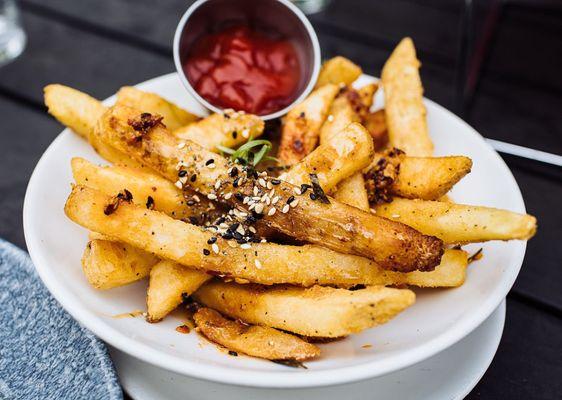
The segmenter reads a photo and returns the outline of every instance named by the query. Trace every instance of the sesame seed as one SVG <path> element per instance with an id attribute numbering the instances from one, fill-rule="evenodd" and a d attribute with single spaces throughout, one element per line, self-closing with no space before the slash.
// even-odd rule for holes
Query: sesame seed
<path id="1" fill-rule="evenodd" d="M 267 240 L 265 239 L 261 239 L 260 243 L 267 243 Z"/>
<path id="2" fill-rule="evenodd" d="M 264 206 L 265 205 L 261 204 L 262 203 L 256 205 L 254 210 L 255 210 L 256 213 L 261 214 L 263 212 Z"/>
<path id="3" fill-rule="evenodd" d="M 206 166 L 210 169 L 213 169 L 217 166 L 213 163 Z"/>
<path id="4" fill-rule="evenodd" d="M 217 244 L 215 243 L 213 243 L 211 247 L 212 247 L 212 249 L 215 254 L 219 254 L 219 248 Z"/>
<path id="5" fill-rule="evenodd" d="M 334 120 L 334 116 L 333 115 L 329 115 L 327 118 L 329 122 L 332 122 Z"/>
<path id="6" fill-rule="evenodd" d="M 192 198 L 195 202 L 199 203 L 200 201 L 200 199 L 198 195 L 193 195 Z"/>
<path id="7" fill-rule="evenodd" d="M 400 218 L 400 215 L 398 214 L 394 214 L 393 213 L 392 218 Z"/>
<path id="8" fill-rule="evenodd" d="M 221 185 L 221 180 L 219 179 L 215 182 L 215 185 L 214 186 L 215 190 L 219 190 L 219 189 Z"/>
<path id="9" fill-rule="evenodd" d="M 250 249 L 251 247 L 252 246 L 248 243 L 243 243 L 245 244 L 240 245 L 240 248 L 245 249 Z"/>
<path id="10" fill-rule="evenodd" d="M 207 244 L 211 244 L 216 243 L 217 239 L 218 238 L 214 236 L 212 237 L 209 239 L 208 238 Z"/>
<path id="11" fill-rule="evenodd" d="M 276 209 L 277 208 L 274 207 L 270 208 L 267 215 L 270 216 L 274 215 L 276 211 Z"/>
<path id="12" fill-rule="evenodd" d="M 287 200 L 286 203 L 289 204 L 294 200 L 295 200 L 295 197 L 291 195 Z"/>
<path id="13" fill-rule="evenodd" d="M 276 196 L 271 200 L 271 204 L 274 205 L 280 200 L 280 197 L 279 196 Z"/>
<path id="14" fill-rule="evenodd" d="M 258 182 L 262 187 L 266 188 L 267 186 L 266 182 L 263 178 L 259 178 Z"/>
<path id="15" fill-rule="evenodd" d="M 271 181 L 272 185 L 278 185 L 282 182 L 278 179 L 272 179 Z"/>
<path id="16" fill-rule="evenodd" d="M 249 138 L 250 131 L 248 130 L 250 129 L 244 129 L 242 132 L 242 136 L 245 138 Z"/>
<path id="17" fill-rule="evenodd" d="M 289 210 L 290 206 L 287 204 L 285 205 L 284 206 L 282 210 L 282 213 L 287 213 Z"/>
<path id="18" fill-rule="evenodd" d="M 297 187 L 296 186 L 293 190 L 293 192 L 297 195 L 301 195 L 301 192 L 299 188 Z"/>
<path id="19" fill-rule="evenodd" d="M 180 149 L 184 148 L 186 144 L 185 142 L 182 142 L 178 144 L 177 147 L 179 149 Z"/>
<path id="20" fill-rule="evenodd" d="M 206 161 L 205 164 L 206 166 L 210 166 L 209 165 L 214 163 L 215 161 L 214 159 L 210 159 Z"/>
<path id="21" fill-rule="evenodd" d="M 229 192 L 225 194 L 224 197 L 225 200 L 229 200 L 232 196 L 232 192 Z"/>
<path id="22" fill-rule="evenodd" d="M 183 185 L 181 181 L 180 182 L 179 180 L 175 182 L 175 186 L 180 189 L 183 189 Z"/>
<path id="23" fill-rule="evenodd" d="M 257 186 L 254 186 L 253 191 L 254 196 L 258 196 L 259 194 L 259 190 Z"/>
<path id="24" fill-rule="evenodd" d="M 207 198 L 210 200 L 216 200 L 217 198 L 217 196 L 213 193 L 211 193 L 207 195 Z"/>
<path id="25" fill-rule="evenodd" d="M 191 182 L 195 182 L 197 178 L 197 175 L 195 174 L 193 174 L 190 179 Z"/>
<path id="26" fill-rule="evenodd" d="M 249 231 L 255 234 L 257 232 L 255 228 L 251 226 L 247 229 L 249 229 Z"/>
<path id="27" fill-rule="evenodd" d="M 272 183 L 268 181 L 266 185 L 267 189 L 272 189 L 273 187 Z"/>
<path id="28" fill-rule="evenodd" d="M 254 263 L 256 267 L 256 268 L 261 269 L 262 267 L 262 266 L 261 262 L 257 259 L 256 258 Z"/>
<path id="29" fill-rule="evenodd" d="M 294 208 L 298 205 L 299 201 L 300 200 L 297 199 L 293 200 L 290 204 L 289 202 L 290 207 Z"/>
<path id="30" fill-rule="evenodd" d="M 256 207 L 256 203 L 252 203 L 252 205 L 251 203 L 248 209 L 251 211 Z"/>
<path id="31" fill-rule="evenodd" d="M 207 249 L 203 249 L 203 254 L 207 256 L 210 255 L 210 251 Z"/>
<path id="32" fill-rule="evenodd" d="M 179 170 L 178 175 L 180 177 L 185 177 L 187 175 L 187 171 L 185 170 Z"/>

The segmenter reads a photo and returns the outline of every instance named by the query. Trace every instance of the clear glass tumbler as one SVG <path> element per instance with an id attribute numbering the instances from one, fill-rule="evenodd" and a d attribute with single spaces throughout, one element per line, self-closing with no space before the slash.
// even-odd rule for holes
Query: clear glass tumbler
<path id="1" fill-rule="evenodd" d="M 14 0 L 0 0 L 0 66 L 1 66 L 13 60 L 21 54 L 25 46 L 26 40 L 26 36 L 22 28 L 19 15 L 19 11 Z"/>

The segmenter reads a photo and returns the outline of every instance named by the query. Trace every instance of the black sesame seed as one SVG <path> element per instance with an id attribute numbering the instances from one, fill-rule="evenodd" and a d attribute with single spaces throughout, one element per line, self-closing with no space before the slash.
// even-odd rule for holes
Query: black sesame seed
<path id="1" fill-rule="evenodd" d="M 178 176 L 181 177 L 183 177 L 187 175 L 187 171 L 185 170 L 179 170 L 178 172 Z"/>
<path id="2" fill-rule="evenodd" d="M 234 177 L 238 175 L 238 169 L 236 167 L 232 167 L 230 174 L 231 177 Z"/>
<path id="3" fill-rule="evenodd" d="M 251 215 L 246 218 L 246 223 L 251 224 L 253 224 L 258 221 L 257 220 L 253 215 Z"/>
<path id="4" fill-rule="evenodd" d="M 304 194 L 310 187 L 311 189 L 311 185 L 306 184 L 302 184 L 300 187 L 301 194 Z"/>
<path id="5" fill-rule="evenodd" d="M 208 239 L 207 243 L 211 245 L 212 244 L 216 242 L 217 241 L 217 237 L 214 236 L 212 237 L 209 239 Z"/>
<path id="6" fill-rule="evenodd" d="M 239 179 L 241 178 L 237 177 L 233 182 L 232 184 L 234 188 L 238 187 Z"/>
<path id="7" fill-rule="evenodd" d="M 317 195 L 315 193 L 311 193 L 310 195 L 310 199 L 312 200 L 316 200 L 317 199 Z"/>
<path id="8" fill-rule="evenodd" d="M 189 219 L 190 223 L 196 225 L 198 222 L 197 218 L 192 216 L 190 216 Z"/>
<path id="9" fill-rule="evenodd" d="M 272 179 L 271 182 L 274 185 L 278 185 L 282 182 L 278 179 Z"/>
<path id="10" fill-rule="evenodd" d="M 289 204 L 293 201 L 294 201 L 295 197 L 292 195 L 287 199 L 286 203 Z"/>
<path id="11" fill-rule="evenodd" d="M 238 223 L 234 223 L 230 225 L 229 228 L 231 230 L 234 232 L 238 228 L 240 224 Z"/>
<path id="12" fill-rule="evenodd" d="M 244 239 L 245 238 L 240 237 L 242 238 L 236 240 L 238 244 L 243 244 L 248 242 Z"/>
<path id="13" fill-rule="evenodd" d="M 206 161 L 205 165 L 207 166 L 214 163 L 215 161 L 214 159 L 210 159 Z"/>
<path id="14" fill-rule="evenodd" d="M 235 231 L 233 231 L 232 234 L 233 238 L 237 240 L 241 240 L 243 237 L 239 232 Z"/>
<path id="15" fill-rule="evenodd" d="M 221 235 L 223 239 L 227 240 L 232 239 L 233 235 L 232 237 L 232 232 L 228 231 L 225 232 L 225 233 Z"/>
<path id="16" fill-rule="evenodd" d="M 191 206 L 195 205 L 195 201 L 193 200 L 189 200 L 185 203 L 189 206 Z"/>
<path id="17" fill-rule="evenodd" d="M 236 195 L 234 195 L 237 200 L 242 201 L 243 201 L 244 197 L 244 195 L 242 193 L 238 192 L 236 193 L 234 194 Z"/>
<path id="18" fill-rule="evenodd" d="M 234 351 L 230 351 L 227 353 L 231 356 L 236 356 L 234 357 L 238 356 L 238 353 Z"/>
<path id="19" fill-rule="evenodd" d="M 232 133 L 232 137 L 235 139 L 236 139 L 238 134 L 237 135 L 237 131 L 233 131 Z"/>
<path id="20" fill-rule="evenodd" d="M 195 174 L 191 176 L 190 180 L 191 182 L 195 182 L 197 178 L 197 175 Z"/>
<path id="21" fill-rule="evenodd" d="M 210 251 L 207 249 L 203 249 L 203 254 L 207 256 L 210 255 Z"/>
<path id="22" fill-rule="evenodd" d="M 220 219 L 219 217 L 215 223 L 218 225 L 226 221 L 226 218 L 224 217 L 220 217 Z"/>

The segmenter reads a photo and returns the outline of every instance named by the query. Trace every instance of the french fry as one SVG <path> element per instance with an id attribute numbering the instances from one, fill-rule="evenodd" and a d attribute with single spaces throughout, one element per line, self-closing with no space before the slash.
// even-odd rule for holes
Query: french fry
<path id="1" fill-rule="evenodd" d="M 318 142 L 320 129 L 328 114 L 329 108 L 339 89 L 336 85 L 327 84 L 314 91 L 302 102 L 296 106 L 286 115 L 282 129 L 282 134 L 279 148 L 278 157 L 285 165 L 294 165 L 312 151 L 316 146 Z"/>
<path id="2" fill-rule="evenodd" d="M 386 119 L 384 109 L 381 109 L 371 113 L 367 114 L 363 122 L 364 126 L 368 130 L 372 137 L 374 142 L 375 150 L 378 151 L 384 149 L 388 142 L 388 132 L 386 123 Z"/>
<path id="3" fill-rule="evenodd" d="M 291 286 L 283 286 L 265 287 L 257 285 L 243 285 L 213 281 L 199 288 L 193 295 L 196 300 L 232 318 L 240 319 L 251 324 L 270 326 L 276 328 L 310 337 L 336 338 L 346 336 L 386 322 L 414 303 L 415 295 L 411 290 L 390 288 L 379 286 L 370 286 L 366 288 L 352 291 L 344 289 L 316 286 L 309 288 L 302 288 Z"/>
<path id="4" fill-rule="evenodd" d="M 416 56 L 416 52 L 413 42 L 410 38 L 405 38 L 400 42 L 384 65 L 381 77 L 384 90 L 385 102 L 385 112 L 388 129 L 390 145 L 399 149 L 414 157 L 429 157 L 433 155 L 433 144 L 429 136 L 426 118 L 426 109 L 423 103 L 423 89 L 419 73 L 420 63 Z"/>
<path id="5" fill-rule="evenodd" d="M 531 238 L 536 232 L 536 218 L 527 214 L 520 214 L 505 210 L 487 207 L 456 204 L 448 202 L 401 199 L 397 198 L 390 203 L 376 206 L 377 215 L 400 221 L 413 227 L 422 232 L 439 237 L 445 242 L 454 244 L 461 243 L 481 242 L 492 240 L 511 240 L 515 239 L 526 240 Z"/>
<path id="6" fill-rule="evenodd" d="M 390 285 L 410 278 L 399 278 L 409 273 L 401 274 L 383 269 L 373 261 L 362 257 L 338 253 L 328 249 L 314 245 L 292 246 L 269 243 L 254 243 L 248 248 L 242 248 L 229 241 L 220 238 L 216 239 L 218 255 L 208 243 L 214 234 L 195 226 L 173 219 L 165 214 L 122 201 L 115 211 L 108 216 L 103 212 L 113 198 L 93 189 L 81 186 L 74 186 L 65 206 L 65 213 L 70 219 L 94 232 L 99 232 L 116 240 L 125 242 L 165 259 L 169 259 L 186 266 L 216 275 L 231 276 L 266 285 L 288 283 L 302 286 L 323 285 L 350 287 L 358 284 L 373 285 Z M 455 269 L 442 263 L 445 269 Z M 410 283 L 416 285 L 415 279 Z"/>
<path id="7" fill-rule="evenodd" d="M 194 315 L 194 320 L 200 332 L 211 341 L 223 346 L 232 351 L 270 360 L 293 360 L 302 361 L 320 356 L 320 349 L 316 346 L 290 334 L 269 327 L 257 326 L 249 326 L 240 322 L 226 319 L 216 311 L 208 308 L 201 308 Z"/>
<path id="8" fill-rule="evenodd" d="M 148 322 L 158 322 L 182 303 L 184 295 L 190 295 L 212 277 L 204 273 L 178 264 L 168 260 L 162 260 L 152 267 L 150 271 L 149 285 L 147 292 L 147 316 L 146 318 Z"/>
<path id="9" fill-rule="evenodd" d="M 340 202 L 360 209 L 369 213 L 370 209 L 368 196 L 366 191 L 364 178 L 362 173 L 357 173 L 344 180 L 338 185 L 334 194 L 335 199 Z"/>
<path id="10" fill-rule="evenodd" d="M 60 122 L 88 141 L 97 153 L 105 159 L 111 162 L 139 169 L 146 169 L 142 162 L 138 162 L 101 141 L 99 137 L 92 134 L 98 120 L 107 109 L 101 102 L 87 94 L 66 86 L 58 84 L 51 84 L 44 87 L 44 98 L 45 104 L 48 108 L 48 112 L 52 115 Z"/>
<path id="11" fill-rule="evenodd" d="M 428 200 L 436 200 L 443 196 L 461 179 L 471 171 L 472 163 L 470 158 L 463 156 L 433 157 L 409 157 L 398 151 L 394 149 L 384 152 L 376 153 L 372 163 L 365 171 L 365 177 L 371 201 L 377 203 L 380 198 L 384 200 L 390 196 L 399 196 L 407 198 L 416 198 Z"/>
<path id="12" fill-rule="evenodd" d="M 108 195 L 114 195 L 125 188 L 133 194 L 133 201 L 137 204 L 163 212 L 176 219 L 200 218 L 203 212 L 207 214 L 209 219 L 220 216 L 223 209 L 215 206 L 205 197 L 196 197 L 197 201 L 193 200 L 193 192 L 184 192 L 169 181 L 157 174 L 121 166 L 98 166 L 82 158 L 72 158 L 71 163 L 74 179 L 77 185 L 84 185 L 100 191 Z"/>
<path id="13" fill-rule="evenodd" d="M 227 147 L 235 147 L 247 141 L 250 137 L 255 138 L 262 135 L 264 127 L 264 123 L 262 119 L 255 115 L 238 112 L 226 112 L 223 114 L 213 114 L 196 122 L 172 131 L 180 139 L 191 140 L 205 148 L 214 151 L 218 151 L 216 145 L 221 145 Z"/>
<path id="14" fill-rule="evenodd" d="M 199 117 L 188 112 L 158 95 L 154 93 L 148 92 L 129 86 L 123 86 L 117 93 L 117 99 L 116 103 L 132 107 L 147 112 L 163 116 L 163 121 L 170 130 L 176 129 L 197 121 Z"/>
<path id="15" fill-rule="evenodd" d="M 399 270 L 405 272 L 413 270 L 430 270 L 438 265 L 443 250 L 442 243 L 438 239 L 422 235 L 408 227 L 326 198 L 314 200 L 307 194 L 295 196 L 295 186 L 266 176 L 258 176 L 243 170 L 234 178 L 228 171 L 235 166 L 219 155 L 206 151 L 194 142 L 182 143 L 159 124 L 141 132 L 135 131 L 131 125 L 135 125 L 136 118 L 142 117 L 137 110 L 117 106 L 112 108 L 103 116 L 96 132 L 113 146 L 135 158 L 145 162 L 169 180 L 177 180 L 178 170 L 187 171 L 184 184 L 215 200 L 230 204 L 247 213 L 254 212 L 263 216 L 262 222 L 272 228 L 300 240 L 316 243 L 339 252 L 360 255 L 374 260 L 384 268 Z M 258 211 L 242 198 L 257 196 L 253 193 L 263 194 L 274 193 L 280 201 L 266 206 L 261 202 Z M 283 207 L 292 196 L 296 201 L 289 208 Z M 197 176 L 194 181 L 186 177 Z M 234 196 L 233 192 L 239 192 L 241 196 Z M 315 193 L 316 199 L 323 194 Z"/>
<path id="16" fill-rule="evenodd" d="M 334 84 L 338 85 L 340 84 L 349 85 L 357 79 L 362 73 L 362 69 L 357 65 L 348 59 L 340 56 L 336 56 L 324 62 L 321 68 L 317 82 L 316 88 L 329 84 Z"/>
<path id="17" fill-rule="evenodd" d="M 125 285 L 147 277 L 152 267 L 158 262 L 158 258 L 150 253 L 138 249 L 128 244 L 115 242 L 106 240 L 95 239 L 90 240 L 83 254 L 82 263 L 83 271 L 89 283 L 96 289 L 105 290 Z"/>
<path id="18" fill-rule="evenodd" d="M 296 186 L 310 182 L 310 174 L 315 173 L 322 188 L 327 193 L 331 193 L 338 183 L 353 174 L 364 169 L 371 162 L 374 152 L 371 138 L 368 132 L 358 122 L 348 125 L 336 136 L 326 143 L 323 143 L 298 163 L 291 168 L 282 179 Z"/>

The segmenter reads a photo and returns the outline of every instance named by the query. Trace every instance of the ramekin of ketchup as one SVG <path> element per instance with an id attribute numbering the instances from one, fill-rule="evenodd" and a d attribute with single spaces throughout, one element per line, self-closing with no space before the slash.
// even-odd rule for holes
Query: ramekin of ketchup
<path id="1" fill-rule="evenodd" d="M 317 78 L 320 65 L 320 52 L 317 38 L 312 27 L 302 12 L 287 0 L 198 0 L 183 15 L 177 29 L 174 40 L 174 60 L 182 82 L 191 94 L 208 109 L 217 113 L 227 108 L 259 115 L 264 119 L 271 119 L 283 115 L 294 104 L 302 100 L 312 89 Z"/>

